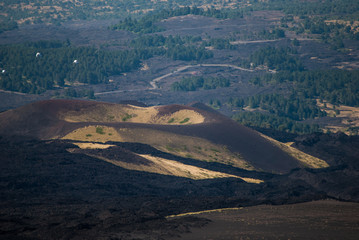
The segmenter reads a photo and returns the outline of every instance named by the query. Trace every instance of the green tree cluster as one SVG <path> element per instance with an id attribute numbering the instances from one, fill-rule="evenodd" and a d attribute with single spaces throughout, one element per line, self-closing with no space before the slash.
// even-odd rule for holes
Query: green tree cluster
<path id="1" fill-rule="evenodd" d="M 276 27 L 272 29 L 264 29 L 260 31 L 247 31 L 242 37 L 241 35 L 241 39 L 246 40 L 271 40 L 283 38 L 285 37 L 285 32 L 283 29 Z"/>
<path id="2" fill-rule="evenodd" d="M 345 70 L 333 69 L 331 70 L 317 70 L 313 71 L 291 72 L 285 71 L 274 74 L 268 74 L 260 77 L 256 77 L 252 82 L 256 84 L 264 84 L 270 82 L 274 84 L 287 82 L 288 83 L 294 84 L 293 94 L 309 99 L 314 99 L 318 98 L 329 102 L 335 105 L 342 104 L 350 106 L 359 106 L 359 70 Z"/>
<path id="3" fill-rule="evenodd" d="M 289 5 L 287 0 L 274 0 L 266 2 L 261 1 L 261 2 L 253 0 L 255 2 L 253 9 L 256 10 L 261 10 L 265 9 L 272 10 L 279 10 L 283 11 L 288 14 L 299 16 L 314 16 L 323 15 L 346 19 L 358 19 L 359 13 L 359 2 L 350 0 L 330 0 L 312 1 L 292 0 Z"/>
<path id="4" fill-rule="evenodd" d="M 164 9 L 158 12 L 152 12 L 148 14 L 137 20 L 129 17 L 110 27 L 113 30 L 123 30 L 130 31 L 136 33 L 153 33 L 162 31 L 166 30 L 156 25 L 157 22 L 164 19 L 177 16 L 183 16 L 191 14 L 218 18 L 222 19 L 239 17 L 243 17 L 243 12 L 240 10 L 220 10 L 212 8 L 205 10 L 201 8 L 195 7 L 180 7 L 182 8 L 170 9 Z"/>
<path id="5" fill-rule="evenodd" d="M 289 118 L 276 116 L 276 115 L 257 112 L 247 112 L 243 111 L 235 114 L 232 118 L 236 121 L 244 125 L 251 127 L 255 127 L 275 129 L 275 130 L 288 132 L 302 134 L 307 134 L 315 132 L 321 132 L 319 125 L 313 124 L 307 124 L 298 122 L 293 120 Z"/>
<path id="6" fill-rule="evenodd" d="M 266 110 L 270 113 L 280 117 L 285 117 L 294 120 L 298 121 L 308 119 L 312 119 L 316 117 L 322 117 L 326 115 L 316 104 L 316 101 L 314 100 L 303 98 L 297 95 L 293 94 L 287 97 L 277 94 L 269 94 L 267 95 L 258 95 L 250 97 L 243 99 L 230 98 L 229 102 L 232 106 L 239 107 L 244 107 L 248 106 L 251 108 L 260 108 Z"/>
<path id="7" fill-rule="evenodd" d="M 232 44 L 231 44 L 229 39 L 217 38 L 212 38 L 203 44 L 206 46 L 211 46 L 216 49 L 222 50 L 223 49 L 236 49 L 236 46 Z"/>
<path id="8" fill-rule="evenodd" d="M 192 61 L 193 60 L 199 61 L 214 57 L 213 56 L 213 53 L 209 51 L 206 50 L 205 47 L 199 47 L 191 45 L 192 46 L 176 45 L 166 50 L 166 56 L 174 60 Z"/>
<path id="9" fill-rule="evenodd" d="M 268 46 L 260 49 L 256 51 L 250 55 L 249 60 L 244 61 L 242 64 L 247 67 L 255 67 L 263 65 L 271 69 L 274 69 L 278 71 L 284 71 L 282 70 L 291 71 L 300 71 L 304 70 L 304 66 L 300 61 L 294 54 L 296 54 L 296 51 L 290 48 L 277 48 Z"/>
<path id="10" fill-rule="evenodd" d="M 180 82 L 176 82 L 171 85 L 172 92 L 173 91 L 195 91 L 199 89 L 209 90 L 210 89 L 214 89 L 222 87 L 229 87 L 230 85 L 230 80 L 222 77 L 209 77 L 195 76 L 191 76 L 193 77 L 189 77 L 183 78 Z"/>
<path id="11" fill-rule="evenodd" d="M 206 50 L 204 46 L 197 44 L 201 39 L 196 37 L 189 37 L 171 36 L 165 37 L 161 35 L 155 35 L 148 35 L 137 38 L 131 41 L 130 46 L 136 49 L 142 49 L 143 52 L 145 48 L 151 54 L 147 57 L 154 55 L 163 55 L 168 57 L 174 60 L 193 61 L 193 60 L 198 61 L 204 60 L 213 57 L 213 53 Z"/>
<path id="12" fill-rule="evenodd" d="M 18 91 L 26 93 L 40 93 L 48 89 L 52 89 L 55 87 L 62 87 L 66 84 L 70 84 L 77 82 L 91 84 L 104 83 L 108 81 L 108 77 L 112 75 L 117 75 L 121 73 L 130 71 L 139 67 L 141 59 L 150 56 L 144 51 L 139 50 L 113 51 L 106 51 L 90 47 L 72 47 L 65 43 L 52 42 L 54 43 L 41 42 L 32 44 L 4 45 L 0 47 L 0 69 L 2 70 L 0 74 L 0 88 L 5 90 Z"/>
<path id="13" fill-rule="evenodd" d="M 68 98 L 80 98 L 95 99 L 95 97 L 93 89 L 87 89 L 77 90 L 73 88 L 68 88 L 63 92 L 63 96 L 62 97 Z M 61 97 L 60 95 L 61 94 L 57 94 L 57 97 Z"/>

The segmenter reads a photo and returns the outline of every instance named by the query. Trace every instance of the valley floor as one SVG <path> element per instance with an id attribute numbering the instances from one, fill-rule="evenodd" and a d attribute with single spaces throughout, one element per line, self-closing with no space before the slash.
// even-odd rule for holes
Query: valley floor
<path id="1" fill-rule="evenodd" d="M 219 211 L 204 212 L 197 214 L 191 214 L 197 217 L 209 219 L 211 221 L 202 228 L 193 228 L 190 233 L 183 234 L 180 238 L 171 238 L 176 239 L 198 240 L 203 239 L 275 239 L 357 239 L 359 232 L 359 203 L 350 203 L 331 200 L 316 201 L 298 204 L 274 206 L 272 205 L 262 205 L 237 209 L 231 209 Z"/>

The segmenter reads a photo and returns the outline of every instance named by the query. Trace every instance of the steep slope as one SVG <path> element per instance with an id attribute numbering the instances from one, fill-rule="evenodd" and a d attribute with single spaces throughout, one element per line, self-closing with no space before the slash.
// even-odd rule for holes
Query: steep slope
<path id="1" fill-rule="evenodd" d="M 125 104 L 113 104 L 101 102 L 70 100 L 51 100 L 34 103 L 14 110 L 8 111 L 0 114 L 0 134 L 5 135 L 18 135 L 34 137 L 41 139 L 64 139 L 91 142 L 134 142 L 148 144 L 162 151 L 179 156 L 210 162 L 216 162 L 250 170 L 284 173 L 298 167 L 314 167 L 304 163 L 286 150 L 267 139 L 257 132 L 241 125 L 213 111 L 209 111 L 205 106 L 197 104 L 198 108 L 187 106 L 177 105 L 146 107 L 142 107 Z"/>

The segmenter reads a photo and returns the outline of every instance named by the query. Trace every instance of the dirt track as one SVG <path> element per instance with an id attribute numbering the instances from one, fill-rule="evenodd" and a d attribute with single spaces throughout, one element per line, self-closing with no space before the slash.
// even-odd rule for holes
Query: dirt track
<path id="1" fill-rule="evenodd" d="M 276 206 L 264 205 L 239 209 L 240 210 L 226 210 L 215 212 L 196 214 L 195 217 L 205 218 L 211 220 L 209 224 L 202 228 L 191 229 L 191 233 L 182 234 L 180 238 L 170 238 L 175 239 L 199 240 L 204 239 L 317 239 L 357 239 L 359 232 L 358 223 L 359 207 L 359 203 L 347 203 L 330 200 L 324 200 L 322 201 L 312 202 L 300 204 Z"/>
<path id="2" fill-rule="evenodd" d="M 229 64 L 198 64 L 194 65 L 188 65 L 180 67 L 170 73 L 161 76 L 154 79 L 150 82 L 151 87 L 146 90 L 154 90 L 159 88 L 157 84 L 157 83 L 163 79 L 171 76 L 178 73 L 186 70 L 190 68 L 207 67 L 222 67 L 231 68 L 243 71 L 254 72 L 254 70 L 248 69 L 233 65 Z M 117 90 L 113 91 L 110 91 L 95 93 L 96 96 L 124 92 L 125 90 Z M 130 90 L 126 90 L 126 91 L 132 91 L 130 92 L 139 91 L 144 91 L 144 89 L 134 89 Z"/>

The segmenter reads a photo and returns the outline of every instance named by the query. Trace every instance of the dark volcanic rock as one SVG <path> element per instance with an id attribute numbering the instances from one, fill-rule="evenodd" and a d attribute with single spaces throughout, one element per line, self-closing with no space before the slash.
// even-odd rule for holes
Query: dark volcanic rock
<path id="1" fill-rule="evenodd" d="M 73 154 L 66 150 L 76 148 L 71 142 L 61 141 L 41 141 L 20 137 L 6 138 L 0 137 L 1 164 L 0 175 L 0 197 L 1 201 L 0 212 L 0 236 L 4 239 L 78 239 L 91 238 L 114 239 L 133 239 L 140 236 L 145 236 L 149 239 L 164 239 L 187 231 L 192 226 L 201 226 L 209 222 L 198 218 L 174 221 L 163 219 L 168 215 L 186 212 L 227 207 L 249 206 L 260 204 L 280 204 L 301 202 L 322 199 L 329 197 L 354 201 L 358 201 L 357 180 L 357 171 L 345 166 L 319 170 L 295 170 L 286 175 L 280 175 L 246 172 L 248 177 L 257 177 L 262 174 L 266 179 L 264 184 L 248 184 L 238 179 L 218 179 L 197 181 L 189 179 L 127 170 L 81 153 Z M 133 151 L 152 152 L 159 155 L 164 154 L 146 145 L 122 143 L 115 152 L 121 157 Z M 212 165 L 212 168 L 221 168 L 225 170 L 225 165 Z M 228 172 L 235 171 L 228 166 Z"/>
<path id="2" fill-rule="evenodd" d="M 202 137 L 216 143 L 226 144 L 230 149 L 242 150 L 244 158 L 259 158 L 256 166 L 265 169 L 276 169 L 289 172 L 281 175 L 263 172 L 247 171 L 218 163 L 209 163 L 187 158 L 183 158 L 159 151 L 146 144 L 112 142 L 116 146 L 106 150 L 80 150 L 69 141 L 59 140 L 38 140 L 36 136 L 47 136 L 49 130 L 53 135 L 76 127 L 58 119 L 58 109 L 77 110 L 98 104 L 94 102 L 82 102 L 78 105 L 74 101 L 61 100 L 33 104 L 26 108 L 18 109 L 2 113 L 2 128 L 4 134 L 0 134 L 0 239 L 144 239 L 166 239 L 186 231 L 192 226 L 202 226 L 208 223 L 206 219 L 194 218 L 181 221 L 166 220 L 165 216 L 186 212 L 228 207 L 236 207 L 263 204 L 281 204 L 302 202 L 328 198 L 359 202 L 359 175 L 358 171 L 359 138 L 338 134 L 316 134 L 297 137 L 295 144 L 297 148 L 327 160 L 332 166 L 324 169 L 294 169 L 297 165 L 289 160 L 286 155 L 254 131 L 214 113 L 207 113 L 218 121 L 193 126 L 152 126 L 144 124 L 140 126 L 191 136 Z M 240 179 L 232 178 L 197 180 L 124 169 L 89 155 L 113 158 L 132 163 L 147 164 L 147 160 L 135 154 L 149 154 L 208 169 L 265 180 L 263 184 L 249 184 Z M 25 115 L 28 121 L 22 123 Z M 125 122 L 127 128 L 132 125 Z M 24 126 L 27 131 L 23 134 Z"/>
<path id="3" fill-rule="evenodd" d="M 296 140 L 293 146 L 310 154 L 321 158 L 326 160 L 330 165 L 338 165 L 342 164 L 349 165 L 354 168 L 359 169 L 359 136 L 348 136 L 343 133 L 330 134 L 318 133 L 313 134 L 300 136 L 296 138 Z"/>

